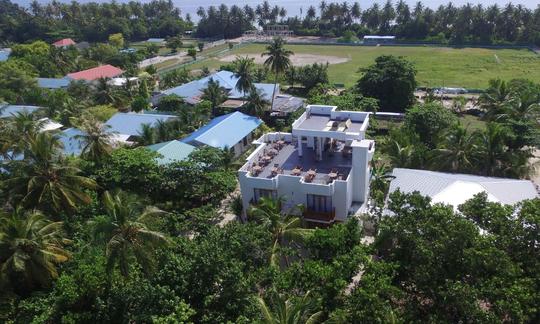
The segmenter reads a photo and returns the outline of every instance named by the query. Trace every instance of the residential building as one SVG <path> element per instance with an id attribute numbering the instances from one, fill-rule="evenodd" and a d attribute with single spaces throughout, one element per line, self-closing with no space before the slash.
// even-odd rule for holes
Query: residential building
<path id="1" fill-rule="evenodd" d="M 101 78 L 113 78 L 121 76 L 123 74 L 123 70 L 108 64 L 81 71 L 68 74 L 66 78 L 70 80 L 83 80 L 88 82 L 92 82 L 97 80 Z"/>
<path id="2" fill-rule="evenodd" d="M 39 87 L 41 88 L 54 90 L 59 89 L 64 89 L 68 87 L 71 81 L 67 78 L 37 78 L 38 86 Z"/>
<path id="3" fill-rule="evenodd" d="M 394 44 L 397 37 L 393 36 L 389 36 L 371 35 L 367 35 L 363 37 L 363 44 L 369 45 L 388 44 Z"/>
<path id="4" fill-rule="evenodd" d="M 76 42 L 70 38 L 66 38 L 57 41 L 52 44 L 53 46 L 58 47 L 65 48 L 69 46 L 73 46 L 76 45 Z"/>
<path id="5" fill-rule="evenodd" d="M 165 39 L 163 38 L 149 38 L 146 42 L 150 43 L 154 43 L 160 45 L 165 43 Z"/>
<path id="6" fill-rule="evenodd" d="M 160 165 L 164 165 L 176 162 L 182 161 L 188 158 L 191 153 L 196 149 L 194 146 L 187 144 L 177 140 L 173 140 L 167 142 L 159 143 L 148 146 L 147 147 L 149 150 L 154 151 L 161 155 L 157 158 L 157 163 Z"/>
<path id="7" fill-rule="evenodd" d="M 464 174 L 455 174 L 413 169 L 395 168 L 392 173 L 393 179 L 390 184 L 389 193 L 399 190 L 405 193 L 410 193 L 417 192 L 432 199 L 432 203 L 441 203 L 452 206 L 456 210 L 462 204 L 478 193 L 485 192 L 489 201 L 512 205 L 524 200 L 539 197 L 538 192 L 532 181 L 515 179 L 488 177 Z"/>
<path id="8" fill-rule="evenodd" d="M 133 86 L 138 86 L 139 84 L 139 78 L 137 77 L 117 77 L 109 80 L 108 79 L 108 84 L 112 86 L 118 87 L 122 87 L 126 85 L 128 82 Z"/>
<path id="9" fill-rule="evenodd" d="M 243 204 L 245 213 L 250 204 L 257 203 L 261 197 L 284 198 L 283 208 L 289 210 L 298 205 L 304 205 L 303 217 L 307 222 L 321 225 L 345 221 L 349 215 L 365 210 L 369 191 L 370 165 L 375 149 L 374 141 L 365 139 L 365 133 L 368 126 L 370 113 L 366 112 L 338 111 L 336 106 L 308 105 L 305 112 L 293 123 L 291 133 L 266 133 L 255 142 L 258 146 L 238 172 Z"/>
<path id="10" fill-rule="evenodd" d="M 168 95 L 176 95 L 183 98 L 186 103 L 194 105 L 200 102 L 204 91 L 207 87 L 210 80 L 217 82 L 227 93 L 227 99 L 222 105 L 223 107 L 236 109 L 242 107 L 246 102 L 242 99 L 245 94 L 235 89 L 239 79 L 235 76 L 233 72 L 227 71 L 219 71 L 201 79 L 192 81 L 182 85 L 169 89 L 163 91 L 158 95 L 152 98 L 152 103 L 157 106 L 161 98 Z M 276 87 L 275 98 L 279 100 L 274 100 L 274 111 L 292 112 L 303 106 L 303 100 L 296 98 L 292 100 L 286 96 L 280 97 L 279 84 Z M 271 101 L 274 90 L 274 84 L 264 83 L 253 83 L 254 87 L 259 90 L 263 98 L 269 102 Z"/>
<path id="11" fill-rule="evenodd" d="M 12 105 L 6 104 L 2 105 L 0 102 L 0 118 L 10 118 L 14 117 L 18 114 L 22 113 L 33 114 L 43 108 L 38 106 L 20 105 Z M 38 119 L 44 123 L 40 131 L 44 131 L 57 130 L 64 126 L 63 125 L 45 117 Z"/>
<path id="12" fill-rule="evenodd" d="M 110 127 L 109 131 L 115 135 L 115 141 L 129 144 L 134 142 L 141 132 L 144 124 L 154 127 L 160 122 L 164 122 L 178 117 L 173 115 L 154 114 L 144 113 L 116 113 L 105 123 Z"/>
<path id="13" fill-rule="evenodd" d="M 253 139 L 253 133 L 263 122 L 259 118 L 247 115 L 240 112 L 234 112 L 229 114 L 223 115 L 215 118 L 205 125 L 185 138 L 181 140 L 184 143 L 192 145 L 197 147 L 207 145 L 216 148 L 223 149 L 227 148 L 233 151 L 236 156 L 240 155 L 250 146 Z"/>

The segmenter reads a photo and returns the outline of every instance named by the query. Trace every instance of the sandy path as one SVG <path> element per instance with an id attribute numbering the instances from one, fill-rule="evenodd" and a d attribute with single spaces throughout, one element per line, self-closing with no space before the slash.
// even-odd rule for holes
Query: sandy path
<path id="1" fill-rule="evenodd" d="M 301 66 L 310 65 L 314 63 L 318 63 L 327 64 L 325 63 L 334 64 L 338 64 L 348 62 L 349 58 L 333 56 L 310 54 L 295 54 L 290 57 L 291 63 L 295 66 Z M 266 56 L 262 56 L 259 54 L 241 54 L 243 55 L 238 55 L 243 57 L 247 56 L 254 59 L 256 64 L 263 64 L 266 59 Z M 218 59 L 223 62 L 232 62 L 236 59 L 237 55 L 228 55 Z"/>

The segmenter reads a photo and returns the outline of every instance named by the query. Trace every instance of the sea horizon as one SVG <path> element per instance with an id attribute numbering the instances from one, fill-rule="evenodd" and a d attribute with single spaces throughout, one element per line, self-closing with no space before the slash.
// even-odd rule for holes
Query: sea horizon
<path id="1" fill-rule="evenodd" d="M 253 7 L 264 2 L 261 0 L 249 0 L 240 2 L 231 0 L 172 0 L 175 6 L 181 10 L 183 18 L 188 13 L 194 22 L 198 21 L 197 10 L 200 7 L 218 6 L 224 4 L 229 6 L 236 5 L 242 6 L 249 5 Z M 427 0 L 421 2 L 426 6 L 435 9 L 441 5 L 445 5 L 452 1 L 454 6 L 461 6 L 470 3 L 474 5 L 481 4 L 485 7 L 495 4 L 503 6 L 511 2 L 515 5 L 522 5 L 530 9 L 535 9 L 539 4 L 537 0 L 524 0 L 518 1 L 494 0 L 487 4 L 481 0 L 455 0 L 451 1 L 439 0 Z M 294 0 L 269 0 L 271 7 L 277 5 L 286 9 L 287 15 L 291 17 L 298 16 L 303 17 L 310 6 L 314 6 L 319 11 L 318 7 L 321 0 L 306 0 L 302 1 Z M 359 1 L 362 11 L 376 3 L 383 6 L 387 1 L 375 1 L 369 0 L 367 1 Z M 79 0 L 78 3 L 84 3 L 95 2 L 100 3 L 113 2 L 108 0 Z M 23 6 L 28 7 L 32 0 L 25 0 L 11 1 Z M 417 0 L 404 1 L 412 8 L 416 4 Z M 52 2 L 48 0 L 36 0 L 43 4 Z M 118 3 L 126 3 L 130 0 L 117 0 Z M 70 3 L 72 0 L 59 0 L 59 2 Z M 356 1 L 346 1 L 351 5 Z M 146 0 L 138 2 L 145 3 L 151 2 Z M 342 3 L 344 1 L 338 0 L 336 2 Z M 394 4 L 398 1 L 392 1 Z M 327 3 L 332 2 L 327 0 Z"/>

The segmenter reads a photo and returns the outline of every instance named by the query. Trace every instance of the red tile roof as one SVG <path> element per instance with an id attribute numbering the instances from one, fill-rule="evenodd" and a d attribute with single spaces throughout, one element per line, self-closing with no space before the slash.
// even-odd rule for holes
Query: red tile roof
<path id="1" fill-rule="evenodd" d="M 66 38 L 57 41 L 52 44 L 53 45 L 57 47 L 62 47 L 67 46 L 74 45 L 77 43 L 70 38 Z"/>
<path id="2" fill-rule="evenodd" d="M 120 69 L 111 65 L 104 65 L 82 71 L 68 74 L 67 77 L 74 80 L 81 80 L 92 81 L 101 78 L 111 78 L 116 77 L 122 74 L 123 70 Z"/>

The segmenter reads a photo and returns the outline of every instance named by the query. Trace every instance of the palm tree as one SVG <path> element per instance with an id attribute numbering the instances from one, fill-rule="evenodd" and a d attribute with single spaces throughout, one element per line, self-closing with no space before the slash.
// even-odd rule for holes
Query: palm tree
<path id="1" fill-rule="evenodd" d="M 404 145 L 400 144 L 397 140 L 392 140 L 387 146 L 386 152 L 390 160 L 391 165 L 394 167 L 405 167 L 405 168 L 414 166 L 414 148 L 412 144 Z"/>
<path id="2" fill-rule="evenodd" d="M 313 312 L 314 304 L 310 291 L 307 291 L 306 294 L 298 299 L 286 298 L 282 295 L 275 293 L 272 302 L 274 310 L 270 308 L 262 297 L 256 297 L 256 303 L 261 313 L 263 319 L 261 323 L 270 324 L 313 324 L 321 322 L 323 311 Z"/>
<path id="3" fill-rule="evenodd" d="M 261 118 L 265 115 L 264 114 L 268 107 L 269 103 L 263 96 L 262 92 L 258 88 L 253 87 L 250 91 L 246 101 L 248 101 L 247 106 L 247 112 L 251 115 Z"/>
<path id="4" fill-rule="evenodd" d="M 44 210 L 52 210 L 56 212 L 66 211 L 70 212 L 76 210 L 80 205 L 91 203 L 91 198 L 84 189 L 94 189 L 98 186 L 94 180 L 79 175 L 81 171 L 64 160 L 57 150 L 61 146 L 57 137 L 46 132 L 42 132 L 28 139 L 28 148 L 25 153 L 24 167 L 16 173 L 13 177 L 5 181 L 5 188 L 8 188 L 11 197 L 26 206 L 38 207 Z"/>
<path id="5" fill-rule="evenodd" d="M 95 86 L 95 99 L 96 103 L 101 104 L 112 104 L 116 102 L 118 98 L 117 92 L 108 82 L 108 78 L 99 78 L 97 83 Z"/>
<path id="6" fill-rule="evenodd" d="M 272 235 L 272 246 L 270 264 L 275 267 L 279 267 L 280 255 L 280 247 L 284 246 L 289 241 L 298 241 L 300 242 L 305 239 L 308 235 L 312 233 L 312 229 L 306 229 L 301 227 L 302 223 L 300 218 L 291 214 L 291 211 L 282 212 L 282 198 L 274 199 L 263 197 L 261 197 L 257 205 L 252 206 L 249 213 L 252 217 L 261 222 L 269 230 Z M 287 257 L 285 258 L 286 265 L 288 263 Z"/>
<path id="7" fill-rule="evenodd" d="M 11 213 L 0 212 L 0 285 L 3 291 L 6 285 L 11 285 L 14 290 L 21 292 L 27 292 L 36 286 L 45 287 L 50 286 L 50 282 L 58 276 L 56 266 L 61 263 L 67 261 L 70 255 L 63 247 L 68 241 L 65 237 L 62 228 L 63 222 L 52 222 L 46 219 L 43 214 L 35 211 L 26 212 L 20 207 Z"/>
<path id="8" fill-rule="evenodd" d="M 236 90 L 242 92 L 243 96 L 243 100 L 245 99 L 246 93 L 252 89 L 254 81 L 253 76 L 252 70 L 254 65 L 254 59 L 247 56 L 245 57 L 237 57 L 234 63 L 236 68 L 234 75 L 238 80 L 236 84 Z"/>
<path id="9" fill-rule="evenodd" d="M 482 166 L 482 173 L 487 176 L 492 176 L 496 174 L 499 167 L 500 162 L 505 159 L 506 155 L 505 150 L 505 144 L 508 134 L 505 127 L 498 123 L 488 123 L 485 130 L 477 132 L 478 144 L 478 148 L 477 152 L 478 156 L 477 159 Z"/>
<path id="10" fill-rule="evenodd" d="M 470 172 L 473 167 L 473 159 L 477 146 L 477 141 L 476 134 L 470 133 L 459 123 L 451 128 L 447 134 L 444 142 L 441 148 L 435 150 L 435 156 L 434 161 L 437 165 L 437 168 L 442 167 L 453 172 L 459 172 L 468 171 Z"/>
<path id="11" fill-rule="evenodd" d="M 290 50 L 284 48 L 285 41 L 280 37 L 276 37 L 271 44 L 267 46 L 266 51 L 260 55 L 263 56 L 268 56 L 263 65 L 270 67 L 270 69 L 274 74 L 275 79 L 271 103 L 271 107 L 273 107 L 274 100 L 278 77 L 282 73 L 290 67 L 291 63 L 289 56 L 295 54 Z"/>
<path id="12" fill-rule="evenodd" d="M 201 97 L 203 100 L 207 100 L 211 103 L 212 107 L 212 115 L 215 116 L 217 107 L 227 99 L 227 95 L 226 90 L 219 85 L 219 82 L 213 80 L 211 77 L 207 84 L 207 88 L 204 89 Z"/>
<path id="13" fill-rule="evenodd" d="M 509 100 L 511 96 L 511 92 L 510 88 L 506 82 L 497 78 L 496 80 L 490 80 L 488 89 L 479 97 L 479 102 L 482 109 L 486 112 L 485 119 L 492 120 L 496 116 L 501 113 L 505 111 L 505 103 Z"/>
<path id="14" fill-rule="evenodd" d="M 28 112 L 19 112 L 8 118 L 6 118 L 3 129 L 1 143 L 2 141 L 2 154 L 5 158 L 10 159 L 17 156 L 25 150 L 27 145 L 27 139 L 38 134 L 45 124 L 45 120 L 40 119 L 36 119 L 36 115 Z"/>
<path id="15" fill-rule="evenodd" d="M 141 145 L 149 145 L 153 144 L 157 141 L 155 140 L 156 136 L 154 128 L 149 124 L 141 124 L 141 129 L 138 133 L 138 138 L 137 142 Z"/>
<path id="16" fill-rule="evenodd" d="M 76 135 L 75 138 L 81 141 L 82 145 L 81 157 L 94 162 L 99 163 L 111 155 L 112 149 L 112 143 L 114 135 L 109 130 L 110 126 L 101 123 L 95 119 L 88 119 L 84 121 L 80 127 L 82 134 Z"/>
<path id="17" fill-rule="evenodd" d="M 141 212 L 134 203 L 127 200 L 125 195 L 121 193 L 115 195 L 105 192 L 103 196 L 103 203 L 108 216 L 95 218 L 91 223 L 94 228 L 94 236 L 106 240 L 106 246 L 107 268 L 109 272 L 113 270 L 117 263 L 121 273 L 126 278 L 129 273 L 129 264 L 133 259 L 139 264 L 145 273 L 150 273 L 154 266 L 154 257 L 155 249 L 166 244 L 168 241 L 164 234 L 149 229 L 150 224 L 156 216 L 165 214 L 166 213 L 154 207 L 147 207 Z"/>
<path id="18" fill-rule="evenodd" d="M 395 178 L 391 173 L 387 165 L 382 163 L 378 160 L 374 160 L 371 167 L 371 178 L 370 187 L 371 197 L 375 199 L 380 205 L 384 200 L 388 187 L 389 181 Z"/>

